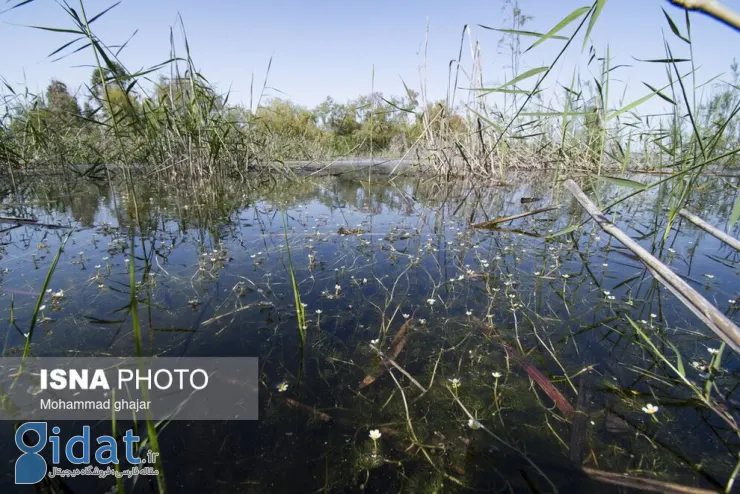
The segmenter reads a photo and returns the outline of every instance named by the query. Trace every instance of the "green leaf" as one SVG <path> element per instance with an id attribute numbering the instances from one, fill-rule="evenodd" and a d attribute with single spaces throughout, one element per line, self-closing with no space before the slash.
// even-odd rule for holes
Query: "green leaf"
<path id="1" fill-rule="evenodd" d="M 680 375 L 685 378 L 686 374 L 681 355 L 678 349 L 672 342 L 667 339 L 663 340 L 672 348 L 676 355 L 677 361 L 677 368 Z"/>
<path id="2" fill-rule="evenodd" d="M 606 120 L 608 121 L 624 113 L 629 111 L 647 101 L 653 97 L 657 92 L 651 92 L 650 94 L 646 95 L 639 99 L 634 101 L 626 106 L 620 109 L 615 111 L 607 116 Z"/>
<path id="3" fill-rule="evenodd" d="M 664 14 L 673 33 L 679 38 L 685 42 L 691 45 L 691 41 L 685 37 L 681 35 L 681 34 L 676 25 L 673 21 L 669 15 L 665 10 L 666 9 L 661 8 Z"/>
<path id="4" fill-rule="evenodd" d="M 538 40 L 528 48 L 525 52 L 529 51 L 545 41 L 551 38 L 569 24 L 578 18 L 582 16 L 592 9 L 589 7 L 582 7 L 575 10 L 567 16 L 562 20 L 554 27 Z"/>
<path id="5" fill-rule="evenodd" d="M 30 25 L 25 27 L 27 27 L 35 29 L 54 32 L 65 33 L 75 34 L 85 36 L 85 33 L 81 31 L 68 29 L 39 26 Z"/>
<path id="6" fill-rule="evenodd" d="M 490 30 L 495 31 L 511 34 L 526 36 L 536 37 L 540 38 L 546 35 L 541 33 L 530 31 L 518 30 L 508 29 L 504 29 L 494 28 L 482 25 L 479 24 L 479 27 Z M 551 36 L 552 39 L 567 40 L 568 38 L 564 36 Z"/>
<path id="7" fill-rule="evenodd" d="M 583 43 L 582 50 L 585 49 L 590 34 L 607 0 L 597 0 L 595 7 L 591 15 L 587 29 L 585 34 Z"/>
<path id="8" fill-rule="evenodd" d="M 676 63 L 689 62 L 692 60 L 690 59 L 669 58 L 657 59 L 640 59 L 635 57 L 631 57 L 636 61 L 648 63 L 669 63 L 671 64 Z"/>
<path id="9" fill-rule="evenodd" d="M 549 70 L 550 67 L 545 66 L 531 69 L 523 73 L 511 80 L 505 83 L 498 88 L 499 90 L 511 85 L 513 85 L 523 80 L 534 76 L 545 71 Z"/>
<path id="10" fill-rule="evenodd" d="M 119 0 L 119 1 L 115 3 L 101 12 L 90 19 L 88 20 L 87 24 L 89 25 L 91 24 L 99 18 L 120 4 L 122 0 Z"/>
<path id="11" fill-rule="evenodd" d="M 548 235 L 543 238 L 547 239 L 553 238 L 555 237 L 564 235 L 575 231 L 579 228 L 579 224 L 573 224 L 575 225 L 570 225 L 567 227 L 561 230 Z"/>
<path id="12" fill-rule="evenodd" d="M 480 91 L 482 96 L 495 92 L 499 93 L 510 94 L 530 94 L 530 91 L 514 89 L 485 88 L 471 88 L 468 90 L 476 91 Z"/>
<path id="13" fill-rule="evenodd" d="M 647 186 L 642 183 L 628 179 L 609 176 L 601 175 L 597 177 L 597 178 L 606 182 L 612 183 L 619 186 L 629 187 L 630 188 L 640 190 L 644 190 Z"/>
<path id="14" fill-rule="evenodd" d="M 549 117 L 574 116 L 590 115 L 594 112 L 521 112 L 519 116 Z"/>
<path id="15" fill-rule="evenodd" d="M 642 83 L 646 86 L 661 98 L 675 106 L 676 106 L 676 102 L 672 99 L 669 97 L 665 95 L 659 90 L 648 84 L 644 82 Z"/>
<path id="16" fill-rule="evenodd" d="M 730 216 L 727 229 L 729 230 L 733 228 L 733 227 L 740 217 L 740 193 L 736 199 Z"/>

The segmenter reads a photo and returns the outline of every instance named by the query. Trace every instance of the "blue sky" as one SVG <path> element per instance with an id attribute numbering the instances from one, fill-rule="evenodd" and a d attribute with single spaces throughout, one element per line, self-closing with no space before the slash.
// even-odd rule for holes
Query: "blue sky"
<path id="1" fill-rule="evenodd" d="M 181 13 L 188 35 L 192 54 L 201 72 L 222 91 L 231 89 L 231 99 L 249 104 L 251 74 L 260 88 L 271 56 L 273 61 L 268 84 L 281 92 L 270 92 L 312 107 L 329 95 L 340 102 L 370 91 L 374 80 L 374 88 L 387 94 L 403 94 L 402 78 L 412 89 L 419 89 L 426 27 L 429 23 L 429 40 L 427 77 L 430 100 L 446 95 L 448 62 L 457 56 L 463 25 L 470 24 L 472 37 L 482 44 L 484 80 L 489 84 L 501 83 L 511 76 L 507 71 L 508 55 L 498 48 L 499 33 L 480 29 L 477 24 L 506 28 L 501 0 L 457 1 L 377 0 L 370 2 L 278 0 L 262 1 L 126 0 L 92 26 L 107 44 L 117 44 L 139 30 L 120 57 L 131 71 L 161 62 L 169 56 L 169 28 Z M 634 64 L 615 72 L 612 95 L 630 101 L 646 93 L 641 81 L 660 86 L 666 80 L 662 65 L 637 63 L 633 58 L 664 58 L 663 35 L 669 40 L 677 56 L 687 55 L 687 47 L 670 32 L 660 7 L 664 7 L 684 30 L 683 13 L 662 0 L 609 0 L 591 37 L 600 55 L 604 54 L 608 43 L 614 64 Z M 90 68 L 78 67 L 93 62 L 89 50 L 54 63 L 45 56 L 71 38 L 66 35 L 33 30 L 19 25 L 30 24 L 68 28 L 71 24 L 53 0 L 37 0 L 29 5 L 0 15 L 0 46 L 4 47 L 0 74 L 17 89 L 26 85 L 33 92 L 42 91 L 52 78 L 58 78 L 74 89 L 89 79 Z M 729 65 L 738 50 L 740 34 L 704 16 L 693 13 L 694 56 L 701 67 L 698 80 L 705 80 L 724 72 L 729 74 Z M 524 28 L 544 33 L 575 8 L 589 4 L 589 0 L 519 0 L 523 12 L 534 17 Z M 556 79 L 567 85 L 576 66 L 584 79 L 590 77 L 579 39 L 556 68 L 546 86 L 553 87 Z M 549 41 L 523 56 L 521 70 L 549 64 L 562 45 L 562 41 Z M 108 1 L 90 0 L 84 2 L 89 16 L 112 4 Z M 470 50 L 466 41 L 463 66 L 470 67 Z M 740 0 L 723 0 L 729 6 L 740 11 Z M 656 101 L 641 111 L 657 111 L 660 101 Z"/>

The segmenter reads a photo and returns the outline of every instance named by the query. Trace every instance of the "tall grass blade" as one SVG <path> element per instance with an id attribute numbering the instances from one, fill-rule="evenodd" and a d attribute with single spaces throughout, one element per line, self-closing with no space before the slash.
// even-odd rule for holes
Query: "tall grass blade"
<path id="1" fill-rule="evenodd" d="M 586 30 L 582 47 L 582 50 L 585 49 L 591 33 L 600 14 L 607 1 L 608 0 L 597 0 L 597 1 L 590 16 L 589 23 Z"/>
<path id="2" fill-rule="evenodd" d="M 525 53 L 531 50 L 540 44 L 549 39 L 559 32 L 568 25 L 591 10 L 591 7 L 582 7 L 575 10 L 569 14 L 538 40 L 525 50 Z M 597 0 L 597 3 L 602 0 Z"/>
<path id="3" fill-rule="evenodd" d="M 31 320 L 26 340 L 22 357 L 24 361 L 29 356 L 31 343 L 40 310 L 48 287 L 55 270 L 64 247 L 75 229 L 72 229 L 66 236 L 60 245 L 54 258 L 48 270 L 39 294 L 37 300 Z"/>

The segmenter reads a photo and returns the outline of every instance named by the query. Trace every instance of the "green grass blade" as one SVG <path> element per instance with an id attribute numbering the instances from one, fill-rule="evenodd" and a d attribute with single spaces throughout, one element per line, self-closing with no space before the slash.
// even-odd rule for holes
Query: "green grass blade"
<path id="1" fill-rule="evenodd" d="M 633 180 L 622 178 L 610 176 L 601 175 L 597 177 L 600 180 L 620 186 L 626 187 L 638 190 L 645 190 L 647 186 L 644 184 Z"/>
<path id="2" fill-rule="evenodd" d="M 730 215 L 727 228 L 729 230 L 733 228 L 733 227 L 740 217 L 740 195 L 739 193 L 734 203 L 733 208 Z"/>
<path id="3" fill-rule="evenodd" d="M 32 316 L 28 334 L 26 340 L 22 357 L 25 361 L 30 351 L 30 347 L 40 308 L 43 304 L 43 300 L 46 294 L 47 289 L 57 265 L 62 252 L 74 229 L 72 229 L 67 235 L 61 243 L 53 260 L 47 272 L 45 279 L 38 297 L 36 305 Z"/>
<path id="4" fill-rule="evenodd" d="M 563 19 L 547 33 L 525 50 L 525 53 L 531 50 L 540 44 L 549 39 L 568 25 L 591 10 L 591 7 L 581 7 L 572 12 Z"/>
<path id="5" fill-rule="evenodd" d="M 534 37 L 541 38 L 545 36 L 545 34 L 532 31 L 498 28 L 494 28 L 487 26 L 479 24 L 478 26 L 485 29 L 504 33 L 517 35 Z M 567 40 L 568 38 L 564 36 L 556 35 L 549 37 L 552 39 Z"/>
<path id="6" fill-rule="evenodd" d="M 541 73 L 549 70 L 549 67 L 543 66 L 544 67 L 539 67 L 526 71 L 513 79 L 505 83 L 498 88 L 499 90 L 504 88 L 508 86 L 514 85 L 517 83 Z"/>
<path id="7" fill-rule="evenodd" d="M 680 353 L 677 347 L 673 343 L 666 339 L 665 342 L 673 349 L 677 359 L 677 363 L 676 365 L 679 373 L 681 377 L 685 378 L 686 374 L 682 358 Z"/>
<path id="8" fill-rule="evenodd" d="M 597 0 L 594 8 L 591 15 L 584 38 L 582 50 L 586 47 L 590 34 L 601 12 L 607 1 L 608 0 Z"/>
<path id="9" fill-rule="evenodd" d="M 671 30 L 677 37 L 688 44 L 691 44 L 691 41 L 680 33 L 679 29 L 670 16 L 665 10 L 666 9 L 660 8 L 663 12 Z"/>

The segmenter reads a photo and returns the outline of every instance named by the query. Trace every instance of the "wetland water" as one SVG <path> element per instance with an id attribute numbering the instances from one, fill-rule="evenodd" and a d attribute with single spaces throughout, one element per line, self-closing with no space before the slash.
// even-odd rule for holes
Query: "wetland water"
<path id="1" fill-rule="evenodd" d="M 467 181 L 441 187 L 420 179 L 310 178 L 254 190 L 232 186 L 199 192 L 138 183 L 136 202 L 120 187 L 48 180 L 2 200 L 0 216 L 32 217 L 64 228 L 0 224 L 0 314 L 4 355 L 20 356 L 42 281 L 70 225 L 75 227 L 58 262 L 30 349 L 37 356 L 129 356 L 136 351 L 130 314 L 129 264 L 134 261 L 143 354 L 159 356 L 255 356 L 260 358 L 260 420 L 252 422 L 167 422 L 158 424 L 160 449 L 168 492 L 397 492 L 430 492 L 440 488 L 511 492 L 617 492 L 617 487 L 587 479 L 578 466 L 718 490 L 723 489 L 737 464 L 738 437 L 716 411 L 706 406 L 670 366 L 679 367 L 721 413 L 737 415 L 738 360 L 700 321 L 651 277 L 633 255 L 593 224 L 573 198 L 548 175 L 512 177 L 513 186 L 473 189 Z M 739 254 L 680 218 L 664 243 L 666 189 L 658 188 L 616 206 L 614 222 L 737 322 Z M 700 198 L 689 209 L 723 229 L 734 203 L 734 189 L 711 179 L 697 189 Z M 12 442 L 14 423 L 0 422 L 0 490 L 14 493 L 13 466 L 18 454 Z M 557 204 L 560 209 L 499 225 L 512 231 L 473 230 L 469 223 Z M 113 479 L 62 479 L 69 492 L 106 492 L 114 486 Z M 301 344 L 285 235 L 305 312 L 305 343 Z M 630 191 L 603 182 L 587 193 L 605 203 Z M 157 488 L 149 478 L 125 482 L 127 492 L 153 492 Z M 96 423 L 93 430 L 109 434 L 111 423 Z M 368 434 L 376 428 L 381 435 L 376 442 Z"/>

